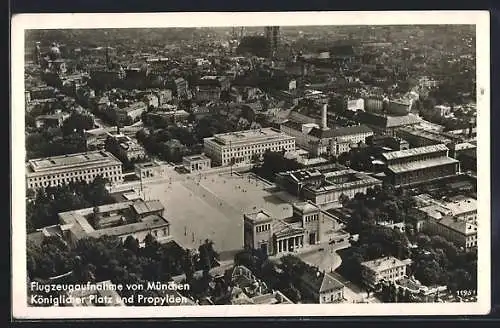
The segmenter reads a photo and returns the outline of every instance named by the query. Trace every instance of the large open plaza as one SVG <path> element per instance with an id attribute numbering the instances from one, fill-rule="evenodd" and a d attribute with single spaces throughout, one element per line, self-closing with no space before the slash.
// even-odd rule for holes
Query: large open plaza
<path id="1" fill-rule="evenodd" d="M 214 241 L 216 249 L 222 253 L 230 252 L 243 248 L 243 214 L 263 208 L 277 218 L 282 218 L 291 215 L 291 205 L 273 194 L 273 186 L 249 174 L 231 173 L 196 175 L 186 175 L 181 179 L 173 179 L 164 183 L 158 183 L 144 184 L 144 195 L 146 199 L 158 199 L 165 207 L 165 216 L 171 224 L 171 234 L 177 242 L 186 247 L 197 247 L 207 238 Z"/>

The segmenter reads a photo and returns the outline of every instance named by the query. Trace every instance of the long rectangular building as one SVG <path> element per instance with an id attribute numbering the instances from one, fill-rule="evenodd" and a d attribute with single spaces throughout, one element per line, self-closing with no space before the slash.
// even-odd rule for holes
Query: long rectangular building
<path id="1" fill-rule="evenodd" d="M 295 150 L 295 138 L 287 135 L 276 129 L 270 128 L 265 128 L 261 129 L 256 129 L 220 134 L 204 139 L 204 151 L 207 156 L 211 158 L 214 164 L 225 166 L 230 164 L 233 158 L 235 164 L 240 163 L 250 163 L 254 155 L 261 156 L 266 150 L 275 151 L 290 151 Z"/>
<path id="2" fill-rule="evenodd" d="M 310 201 L 324 209 L 338 206 L 341 202 L 342 196 L 346 196 L 352 198 L 358 193 L 366 193 L 367 189 L 382 185 L 382 181 L 374 178 L 366 174 L 334 164 L 328 164 L 309 169 L 304 169 L 293 171 L 278 173 L 276 177 L 276 183 L 282 188 L 291 194 L 298 196 L 303 199 Z"/>
<path id="3" fill-rule="evenodd" d="M 384 153 L 382 153 L 382 159 L 386 166 L 386 172 L 387 182 L 394 185 L 409 185 L 454 175 L 459 171 L 459 161 L 455 159 L 448 157 L 448 148 L 442 144 L 428 146 Z"/>
<path id="4" fill-rule="evenodd" d="M 82 181 L 91 182 L 99 175 L 107 179 L 112 183 L 118 183 L 123 181 L 122 172 L 122 163 L 114 156 L 111 153 L 103 151 L 92 151 L 94 152 L 78 153 L 65 155 L 46 158 L 42 158 L 29 160 L 26 164 L 26 178 L 27 188 L 33 189 L 51 186 L 59 186 L 71 182 Z"/>

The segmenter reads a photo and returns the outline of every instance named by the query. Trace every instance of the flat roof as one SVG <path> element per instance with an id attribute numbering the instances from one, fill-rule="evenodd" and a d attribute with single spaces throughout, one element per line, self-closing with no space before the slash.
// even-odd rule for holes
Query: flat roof
<path id="1" fill-rule="evenodd" d="M 477 211 L 477 200 L 473 198 L 468 197 L 464 197 L 461 199 L 459 199 L 448 202 L 445 203 L 445 206 L 451 211 L 453 215 L 459 215 L 465 213 Z"/>
<path id="2" fill-rule="evenodd" d="M 273 220 L 272 219 L 272 218 L 267 212 L 263 210 L 259 210 L 258 212 L 249 213 L 244 215 L 244 217 L 250 220 L 255 223 L 265 222 Z"/>
<path id="3" fill-rule="evenodd" d="M 430 132 L 422 129 L 417 129 L 413 127 L 405 127 L 400 129 L 402 132 L 429 139 L 430 140 L 437 141 L 443 144 L 447 144 L 451 142 L 452 140 L 443 136 L 439 134 Z"/>
<path id="4" fill-rule="evenodd" d="M 135 232 L 154 229 L 165 227 L 169 226 L 169 222 L 161 216 L 157 215 L 150 215 L 141 219 L 141 221 L 135 223 L 127 224 L 115 227 L 103 229 L 95 230 L 88 235 L 91 237 L 98 238 L 105 235 L 110 236 L 121 236 L 131 234 Z"/>
<path id="5" fill-rule="evenodd" d="M 236 145 L 241 143 L 258 142 L 270 141 L 274 140 L 285 139 L 295 139 L 295 138 L 284 133 L 279 130 L 272 128 L 263 128 L 261 129 L 256 129 L 241 131 L 219 134 L 211 138 L 206 138 L 209 140 L 213 140 L 222 144 L 223 145 L 229 145 L 231 144 Z"/>
<path id="6" fill-rule="evenodd" d="M 446 216 L 441 219 L 442 220 L 437 221 L 439 225 L 445 226 L 446 227 L 459 233 L 464 235 L 468 235 L 477 234 L 477 225 L 461 220 L 455 217 Z"/>
<path id="7" fill-rule="evenodd" d="M 407 265 L 411 263 L 411 260 L 408 259 L 403 261 L 391 256 L 390 257 L 380 258 L 374 260 L 362 262 L 361 265 L 364 267 L 368 268 L 373 271 L 377 272 L 381 272 L 392 268 Z"/>
<path id="8" fill-rule="evenodd" d="M 436 144 L 438 145 L 433 145 L 402 150 L 383 153 L 382 156 L 387 160 L 411 157 L 423 154 L 427 154 L 431 153 L 447 151 L 449 150 L 446 145 L 442 144 Z"/>
<path id="9" fill-rule="evenodd" d="M 422 161 L 411 162 L 407 163 L 389 165 L 388 168 L 390 171 L 396 174 L 400 173 L 426 169 L 428 168 L 445 165 L 459 163 L 459 161 L 455 159 L 447 157 L 441 157 L 439 158 L 435 158 Z"/>
<path id="10" fill-rule="evenodd" d="M 192 161 L 209 160 L 210 160 L 210 158 L 203 154 L 200 154 L 198 155 L 185 156 L 184 155 L 183 160 Z"/>
<path id="11" fill-rule="evenodd" d="M 138 200 L 134 202 L 132 206 L 136 213 L 139 214 L 149 213 L 151 212 L 164 210 L 164 207 L 159 200 L 151 200 L 145 201 L 141 199 L 138 199 Z"/>
<path id="12" fill-rule="evenodd" d="M 140 168 L 144 168 L 157 167 L 161 166 L 158 163 L 154 162 L 147 162 L 143 163 L 137 163 L 136 162 L 135 167 Z"/>
<path id="13" fill-rule="evenodd" d="M 32 159 L 27 162 L 27 173 L 52 172 L 59 169 L 66 169 L 72 167 L 89 165 L 122 164 L 117 158 L 107 151 L 94 151 L 92 152 L 78 153 L 44 158 Z"/>

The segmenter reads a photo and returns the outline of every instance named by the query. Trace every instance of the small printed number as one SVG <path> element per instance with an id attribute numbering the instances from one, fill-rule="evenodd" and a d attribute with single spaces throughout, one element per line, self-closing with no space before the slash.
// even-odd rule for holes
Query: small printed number
<path id="1" fill-rule="evenodd" d="M 457 293 L 457 295 L 462 297 L 467 296 L 475 296 L 476 294 L 476 290 L 459 290 L 455 293 Z"/>

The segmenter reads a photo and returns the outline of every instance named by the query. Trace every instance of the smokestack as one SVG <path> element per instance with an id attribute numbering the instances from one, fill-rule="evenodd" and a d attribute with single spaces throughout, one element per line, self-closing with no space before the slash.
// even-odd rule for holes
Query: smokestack
<path id="1" fill-rule="evenodd" d="M 321 113 L 321 127 L 323 130 L 327 130 L 328 129 L 327 122 L 327 104 L 323 104 L 322 110 Z"/>

